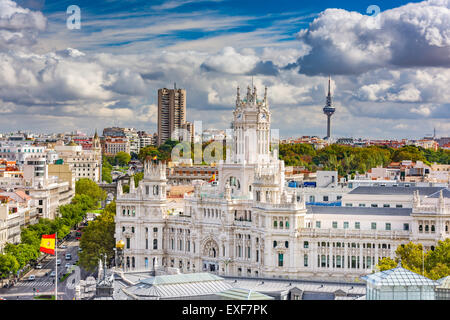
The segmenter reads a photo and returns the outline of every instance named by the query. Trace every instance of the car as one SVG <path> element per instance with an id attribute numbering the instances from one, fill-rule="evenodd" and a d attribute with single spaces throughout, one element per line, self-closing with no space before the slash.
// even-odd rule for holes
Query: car
<path id="1" fill-rule="evenodd" d="M 78 249 L 78 252 L 82 252 L 82 248 L 80 246 Z"/>
<path id="2" fill-rule="evenodd" d="M 67 245 L 63 245 L 59 248 L 63 249 L 67 249 Z"/>
<path id="3" fill-rule="evenodd" d="M 70 253 L 67 253 L 65 257 L 66 260 L 71 260 L 72 257 Z"/>
<path id="4" fill-rule="evenodd" d="M 70 263 L 66 263 L 65 265 L 65 269 L 66 267 L 67 269 L 71 267 L 71 264 Z"/>
<path id="5" fill-rule="evenodd" d="M 61 259 L 57 259 L 56 261 L 56 265 L 60 265 L 61 263 Z"/>
<path id="6" fill-rule="evenodd" d="M 35 275 L 31 275 L 28 277 L 28 281 L 34 281 L 36 279 Z"/>
<path id="7" fill-rule="evenodd" d="M 38 269 L 42 269 L 42 264 L 38 263 L 40 264 L 37 264 L 35 268 Z"/>
<path id="8" fill-rule="evenodd" d="M 50 277 L 55 277 L 56 276 L 56 272 L 54 271 L 53 270 L 50 274 Z"/>

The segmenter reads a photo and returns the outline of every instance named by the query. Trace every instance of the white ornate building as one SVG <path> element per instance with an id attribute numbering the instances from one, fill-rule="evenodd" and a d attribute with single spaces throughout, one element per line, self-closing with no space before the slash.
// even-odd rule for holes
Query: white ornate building
<path id="1" fill-rule="evenodd" d="M 412 208 L 332 207 L 307 207 L 305 203 L 306 197 L 292 188 L 285 187 L 284 162 L 278 159 L 277 149 L 270 151 L 271 134 L 270 129 L 271 114 L 267 99 L 267 88 L 262 100 L 258 99 L 256 88 L 248 88 L 246 97 L 241 99 L 238 87 L 232 136 L 228 135 L 226 160 L 218 164 L 218 178 L 215 184 L 196 184 L 193 194 L 185 196 L 181 207 L 171 209 L 166 195 L 167 181 L 165 163 L 145 162 L 144 178 L 136 189 L 132 182 L 129 193 L 121 193 L 122 187 L 118 185 L 115 239 L 124 242 L 123 256 L 124 268 L 130 270 L 151 270 L 160 266 L 179 269 L 183 272 L 210 271 L 225 275 L 260 277 L 357 277 L 371 272 L 380 257 L 394 257 L 397 246 L 413 241 L 424 243 L 429 248 L 436 245 L 437 241 L 449 237 L 450 210 L 447 192 L 431 196 L 423 200 L 415 195 Z"/>

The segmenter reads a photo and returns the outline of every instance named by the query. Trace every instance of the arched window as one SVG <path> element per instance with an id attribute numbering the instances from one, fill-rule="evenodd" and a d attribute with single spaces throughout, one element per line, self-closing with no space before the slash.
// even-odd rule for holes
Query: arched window
<path id="1" fill-rule="evenodd" d="M 277 221 L 274 221 L 274 225 L 273 223 L 274 228 L 277 228 Z"/>
<path id="2" fill-rule="evenodd" d="M 280 228 L 283 228 L 283 221 L 280 221 Z"/>
<path id="3" fill-rule="evenodd" d="M 153 249 L 156 250 L 157 248 L 157 239 L 154 239 L 153 242 Z"/>
<path id="4" fill-rule="evenodd" d="M 288 230 L 289 227 L 289 223 L 290 222 L 286 221 L 285 225 Z"/>
<path id="5" fill-rule="evenodd" d="M 428 232 L 429 230 L 429 226 L 427 225 L 425 225 L 425 232 Z"/>
<path id="6" fill-rule="evenodd" d="M 285 247 L 288 248 L 289 246 L 289 242 L 287 241 L 285 241 Z"/>
<path id="7" fill-rule="evenodd" d="M 130 266 L 130 259 L 128 256 L 126 260 L 128 261 L 126 262 L 127 264 L 128 269 Z"/>
<path id="8" fill-rule="evenodd" d="M 133 226 L 132 228 L 132 232 L 133 234 L 135 230 Z"/>
<path id="9" fill-rule="evenodd" d="M 273 241 L 273 247 L 275 248 L 277 245 L 277 241 Z"/>
<path id="10" fill-rule="evenodd" d="M 304 266 L 307 267 L 308 265 L 308 256 L 306 253 L 304 256 Z"/>
<path id="11" fill-rule="evenodd" d="M 419 232 L 422 232 L 423 230 L 423 226 L 421 225 L 419 225 Z"/>
<path id="12" fill-rule="evenodd" d="M 435 232 L 435 225 L 431 225 L 431 232 Z"/>
<path id="13" fill-rule="evenodd" d="M 135 268 L 135 257 L 132 257 L 132 268 Z"/>

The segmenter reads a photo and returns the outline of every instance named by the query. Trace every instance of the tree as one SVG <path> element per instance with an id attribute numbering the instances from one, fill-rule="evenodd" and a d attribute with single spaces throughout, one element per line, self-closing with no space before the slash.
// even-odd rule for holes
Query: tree
<path id="1" fill-rule="evenodd" d="M 438 245 L 436 247 L 433 251 L 429 251 L 426 257 L 425 264 L 426 272 L 428 277 L 434 280 L 442 278 L 450 274 L 450 238 L 448 238 L 443 241 L 438 241 Z"/>
<path id="2" fill-rule="evenodd" d="M 379 261 L 377 265 L 377 269 L 380 271 L 384 271 L 389 270 L 396 267 L 397 266 L 397 262 L 394 260 L 388 257 L 386 257 L 380 260 Z"/>
<path id="3" fill-rule="evenodd" d="M 80 259 L 80 265 L 88 271 L 94 271 L 98 264 L 98 260 L 102 258 L 106 252 L 108 260 L 114 257 L 114 250 L 115 241 L 114 237 L 115 225 L 114 219 L 116 210 L 116 206 L 115 202 L 112 202 L 107 205 L 100 216 L 86 227 L 80 241 L 80 246 L 82 250 L 79 255 Z"/>
<path id="4" fill-rule="evenodd" d="M 130 154 L 129 154 L 125 152 L 118 152 L 115 157 L 116 163 L 120 166 L 125 166 L 130 162 L 131 158 Z"/>
<path id="5" fill-rule="evenodd" d="M 95 182 L 91 180 L 86 178 L 79 179 L 76 183 L 75 191 L 77 195 L 87 195 L 92 198 L 95 202 L 96 204 L 101 201 L 105 200 L 107 195 L 105 191 L 98 186 Z"/>
<path id="6" fill-rule="evenodd" d="M 422 252 L 422 244 L 416 244 L 411 242 L 405 245 L 399 246 L 396 251 L 396 256 L 395 260 L 388 258 L 381 259 L 377 264 L 377 268 L 381 271 L 388 270 L 394 268 L 401 259 L 402 267 L 409 270 L 427 277 L 433 280 L 436 280 L 450 275 L 450 237 L 444 241 L 438 241 L 438 244 L 434 250 L 430 250 L 426 252 Z"/>
<path id="7" fill-rule="evenodd" d="M 155 155 L 156 156 L 159 158 L 161 158 L 161 154 L 157 148 L 153 146 L 146 146 L 148 147 L 141 148 L 138 155 L 138 159 L 143 163 L 147 157 L 151 157 L 152 159 Z"/>
<path id="8" fill-rule="evenodd" d="M 20 269 L 20 267 L 19 263 L 14 255 L 10 254 L 6 253 L 8 254 L 0 254 L 0 274 L 1 278 L 8 278 L 10 275 L 10 271 L 13 275 L 14 274 Z"/>

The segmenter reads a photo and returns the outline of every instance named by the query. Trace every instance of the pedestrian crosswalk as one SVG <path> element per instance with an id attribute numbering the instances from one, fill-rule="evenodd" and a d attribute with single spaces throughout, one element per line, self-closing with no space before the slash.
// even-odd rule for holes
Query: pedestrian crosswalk
<path id="1" fill-rule="evenodd" d="M 21 281 L 17 283 L 16 282 L 15 286 L 20 287 L 45 287 L 54 286 L 54 285 L 53 281 Z"/>

